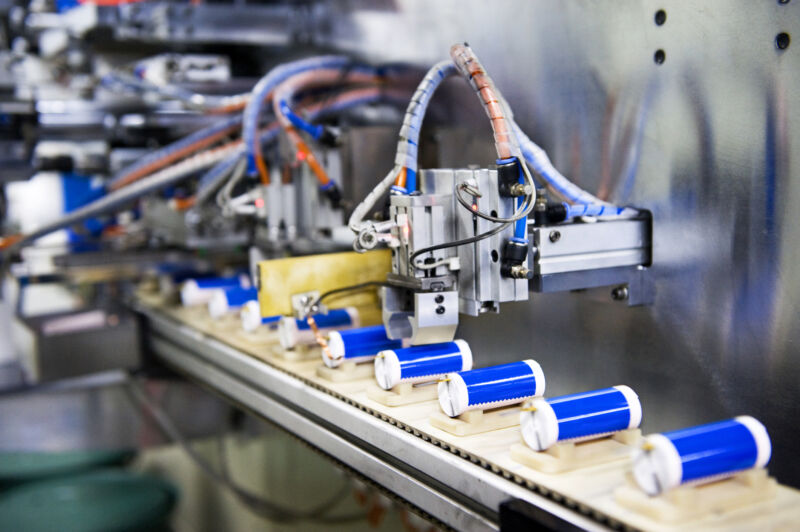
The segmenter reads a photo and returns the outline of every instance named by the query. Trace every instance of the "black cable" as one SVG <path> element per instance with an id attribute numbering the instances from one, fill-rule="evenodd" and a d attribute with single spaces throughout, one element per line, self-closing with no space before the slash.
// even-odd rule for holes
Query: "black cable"
<path id="1" fill-rule="evenodd" d="M 316 507 L 304 512 L 299 512 L 293 509 L 263 498 L 240 487 L 231 480 L 226 473 L 228 467 L 223 467 L 223 473 L 217 471 L 191 447 L 186 439 L 176 426 L 165 410 L 151 400 L 138 382 L 131 380 L 125 388 L 135 402 L 145 408 L 163 433 L 180 446 L 200 469 L 213 479 L 228 488 L 241 503 L 258 515 L 276 523 L 287 523 L 301 521 L 313 521 L 323 523 L 337 523 L 360 520 L 364 518 L 364 514 L 359 514 L 336 516 L 326 516 L 322 515 L 331 509 L 340 501 L 349 488 L 348 483 L 339 489 L 336 494 Z"/>
<path id="2" fill-rule="evenodd" d="M 320 303 L 325 299 L 327 299 L 331 296 L 342 293 L 364 290 L 370 288 L 375 287 L 390 286 L 390 283 L 383 281 L 371 281 L 330 290 L 322 294 L 312 303 L 305 308 L 305 315 L 300 317 L 301 319 L 305 318 L 311 313 L 318 309 Z"/>
<path id="3" fill-rule="evenodd" d="M 414 261 L 419 255 L 442 249 L 451 248 L 474 243 L 498 234 L 511 225 L 512 222 L 507 222 L 491 230 L 472 237 L 435 245 L 420 249 L 411 254 L 409 260 L 413 266 L 418 267 Z"/>

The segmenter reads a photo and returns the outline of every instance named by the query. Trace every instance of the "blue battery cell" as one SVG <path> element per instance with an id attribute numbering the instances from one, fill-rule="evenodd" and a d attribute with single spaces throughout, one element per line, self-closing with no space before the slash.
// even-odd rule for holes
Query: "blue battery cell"
<path id="1" fill-rule="evenodd" d="M 249 301 L 257 300 L 257 290 L 254 288 L 232 287 L 232 288 L 219 289 L 215 290 L 208 304 L 209 313 L 213 319 L 217 319 L 231 312 L 238 310 Z"/>
<path id="2" fill-rule="evenodd" d="M 757 420 L 749 416 L 740 416 L 732 419 L 665 433 L 647 436 L 641 450 L 636 453 L 633 464 L 633 475 L 640 488 L 650 495 L 657 495 L 683 484 L 697 484 L 719 480 L 745 470 L 765 467 L 771 457 L 771 442 L 765 427 Z"/>
<path id="3" fill-rule="evenodd" d="M 522 361 L 457 373 L 450 373 L 438 386 L 439 402 L 444 412 L 452 418 L 470 410 L 483 410 L 518 403 L 530 398 L 541 396 L 545 389 L 545 379 L 540 364 L 529 359 Z"/>
<path id="4" fill-rule="evenodd" d="M 242 322 L 242 328 L 247 332 L 254 332 L 263 326 L 267 328 L 276 329 L 281 318 L 281 315 L 269 316 L 262 316 L 259 302 L 256 300 L 252 300 L 245 303 L 240 310 L 240 315 Z"/>
<path id="5" fill-rule="evenodd" d="M 323 353 L 323 360 L 326 365 L 333 368 L 346 361 L 350 361 L 358 363 L 374 359 L 379 352 L 389 349 L 398 349 L 403 347 L 403 341 L 389 339 L 383 324 L 369 327 L 330 332 L 328 336 L 328 349 L 330 353 L 330 357 Z"/>
<path id="6" fill-rule="evenodd" d="M 637 395 L 627 385 L 608 388 L 546 399 L 542 398 L 534 398 L 520 414 L 521 430 L 524 442 L 534 450 L 541 451 L 546 450 L 558 442 L 574 442 L 600 438 L 624 430 L 636 428 L 640 425 L 642 414 L 641 405 Z"/>
<path id="7" fill-rule="evenodd" d="M 181 301 L 184 306 L 190 306 L 204 304 L 208 303 L 216 291 L 223 289 L 242 287 L 248 289 L 251 285 L 249 278 L 245 275 L 237 275 L 239 276 L 221 277 L 211 277 L 194 279 L 190 279 L 184 282 L 181 288 Z"/>
<path id="8" fill-rule="evenodd" d="M 307 320 L 301 320 L 291 317 L 282 317 L 279 323 L 279 329 L 281 345 L 286 349 L 291 349 L 298 345 L 312 345 L 316 343 L 315 335 Z M 354 306 L 341 309 L 333 309 L 323 314 L 314 315 L 313 318 L 320 333 L 327 334 L 334 330 L 357 328 L 360 324 L 358 310 Z"/>
<path id="9" fill-rule="evenodd" d="M 389 390 L 401 382 L 417 383 L 434 381 L 447 374 L 453 372 L 466 371 L 472 369 L 472 353 L 466 341 L 462 340 L 456 340 L 452 342 L 408 347 L 403 349 L 388 349 L 379 353 L 375 360 L 375 374 L 378 384 L 384 389 Z"/>

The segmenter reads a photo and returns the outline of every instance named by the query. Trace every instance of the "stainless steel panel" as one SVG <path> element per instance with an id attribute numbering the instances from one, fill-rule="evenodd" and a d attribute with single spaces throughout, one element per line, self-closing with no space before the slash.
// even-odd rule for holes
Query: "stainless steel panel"
<path id="1" fill-rule="evenodd" d="M 800 42 L 780 50 L 774 40 L 781 31 L 800 40 L 800 1 L 753 0 L 591 1 L 443 1 L 401 0 L 379 3 L 349 0 L 328 3 L 331 13 L 318 40 L 378 60 L 411 60 L 426 65 L 446 57 L 451 43 L 466 40 L 474 48 L 511 104 L 518 122 L 548 151 L 555 165 L 574 181 L 605 198 L 646 207 L 654 213 L 654 266 L 658 297 L 651 308 L 631 308 L 616 302 L 597 302 L 579 294 L 533 294 L 532 302 L 504 305 L 501 315 L 463 319 L 460 335 L 472 343 L 478 366 L 534 355 L 548 374 L 548 393 L 557 394 L 620 383 L 630 384 L 643 398 L 645 431 L 665 430 L 748 412 L 765 422 L 774 443 L 772 470 L 780 480 L 800 487 L 800 461 L 796 460 L 796 422 L 800 400 L 800 269 L 793 267 L 800 257 L 800 104 Z M 454 97 L 434 99 L 432 108 L 447 106 L 456 115 L 484 124 L 474 134 L 491 142 L 483 113 L 466 90 L 453 86 Z M 443 166 L 492 162 L 470 150 L 455 150 Z M 654 14 L 663 8 L 667 22 L 657 26 Z"/>

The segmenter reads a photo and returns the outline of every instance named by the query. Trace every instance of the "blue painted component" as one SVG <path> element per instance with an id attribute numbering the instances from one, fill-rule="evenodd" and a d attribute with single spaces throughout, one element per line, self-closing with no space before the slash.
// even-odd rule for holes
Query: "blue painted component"
<path id="1" fill-rule="evenodd" d="M 628 401 L 622 392 L 614 387 L 586 392 L 573 394 L 547 399 L 547 403 L 552 407 L 558 422 L 558 440 L 566 440 L 628 429 L 631 415 Z"/>
<path id="2" fill-rule="evenodd" d="M 375 326 L 339 331 L 344 347 L 344 351 L 343 358 L 349 359 L 375 355 L 379 352 L 385 350 L 395 350 L 402 347 L 402 340 L 393 340 L 388 338 L 384 325 L 379 325 Z"/>
<path id="3" fill-rule="evenodd" d="M 318 328 L 329 328 L 347 326 L 352 325 L 352 318 L 346 309 L 333 309 L 324 314 L 320 314 L 312 316 Z M 297 330 L 308 330 L 310 327 L 307 320 L 296 320 Z"/>
<path id="4" fill-rule="evenodd" d="M 56 8 L 59 13 L 63 13 L 72 9 L 79 6 L 80 2 L 77 0 L 56 0 L 55 4 Z"/>
<path id="5" fill-rule="evenodd" d="M 408 194 L 414 193 L 417 189 L 416 178 L 416 171 L 407 167 L 406 172 L 406 185 L 405 190 L 406 188 Z M 411 141 L 408 142 L 411 143 Z"/>
<path id="6" fill-rule="evenodd" d="M 63 208 L 65 213 L 73 211 L 99 198 L 104 195 L 104 188 L 100 186 L 93 186 L 91 177 L 70 173 L 61 173 L 61 179 L 63 194 Z M 83 221 L 83 226 L 89 234 L 96 237 L 101 234 L 106 224 L 94 217 Z M 74 251 L 90 250 L 92 248 L 83 248 L 85 238 L 69 229 L 68 237 Z M 74 248 L 75 244 L 80 247 Z"/>
<path id="7" fill-rule="evenodd" d="M 280 315 L 276 315 L 274 316 L 270 316 L 262 317 L 261 319 L 261 323 L 267 325 L 277 325 L 279 322 L 282 316 Z"/>
<path id="8" fill-rule="evenodd" d="M 738 421 L 732 419 L 664 433 L 663 435 L 670 440 L 680 456 L 682 467 L 682 483 L 715 475 L 748 469 L 756 464 L 758 453 L 757 443 L 749 429 Z"/>
<path id="9" fill-rule="evenodd" d="M 448 342 L 444 343 L 416 346 L 394 350 L 400 364 L 400 375 L 402 380 L 433 375 L 440 375 L 452 372 L 460 372 L 463 367 L 463 360 L 461 350 L 456 342 Z"/>
<path id="10" fill-rule="evenodd" d="M 468 406 L 534 396 L 536 391 L 536 381 L 532 368 L 526 363 L 521 361 L 490 367 L 477 369 L 459 373 L 467 387 L 468 395 Z"/>
<path id="11" fill-rule="evenodd" d="M 233 276 L 231 277 L 218 277 L 196 278 L 194 281 L 199 289 L 233 288 L 242 286 L 241 279 L 237 276 Z"/>
<path id="12" fill-rule="evenodd" d="M 225 289 L 225 296 L 229 307 L 240 307 L 249 301 L 253 300 L 257 300 L 257 290 L 254 288 L 245 288 L 238 286 Z"/>
<path id="13" fill-rule="evenodd" d="M 324 132 L 323 126 L 319 125 L 314 125 L 304 120 L 298 115 L 294 113 L 286 101 L 284 100 L 279 103 L 281 111 L 293 126 L 307 133 L 316 140 L 319 140 Z"/>
<path id="14" fill-rule="evenodd" d="M 514 227 L 515 228 L 513 240 L 523 243 L 527 243 L 527 218 L 523 217 L 515 222 Z M 505 159 L 497 159 L 495 164 L 500 165 L 518 162 L 518 181 L 521 185 L 525 183 L 525 177 L 522 168 L 523 163 L 519 161 L 517 157 L 512 157 Z M 519 196 L 516 201 L 516 208 L 519 209 L 525 201 L 525 196 Z"/>

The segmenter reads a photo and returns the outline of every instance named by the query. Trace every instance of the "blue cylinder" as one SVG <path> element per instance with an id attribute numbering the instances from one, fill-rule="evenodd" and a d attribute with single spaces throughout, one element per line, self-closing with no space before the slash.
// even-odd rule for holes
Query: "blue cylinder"
<path id="1" fill-rule="evenodd" d="M 642 413 L 640 402 L 637 395 L 628 386 L 616 386 L 609 388 L 545 399 L 536 397 L 520 414 L 521 430 L 524 442 L 534 450 L 541 451 L 548 449 L 557 442 L 582 441 L 599 438 L 624 430 L 636 428 L 640 425 Z"/>
<path id="2" fill-rule="evenodd" d="M 282 317 L 279 323 L 279 328 L 281 345 L 286 349 L 290 349 L 298 345 L 312 345 L 317 342 L 314 333 L 307 320 L 301 320 L 291 317 Z M 324 314 L 316 314 L 313 318 L 319 331 L 327 334 L 335 329 L 348 329 L 360 326 L 358 310 L 354 306 L 341 309 L 333 309 Z"/>
<path id="3" fill-rule="evenodd" d="M 228 313 L 239 309 L 249 301 L 253 300 L 257 300 L 257 290 L 253 288 L 232 287 L 232 288 L 219 289 L 215 290 L 208 304 L 208 307 L 211 317 L 217 319 Z"/>
<path id="4" fill-rule="evenodd" d="M 387 349 L 398 349 L 402 347 L 402 340 L 389 340 L 384 325 L 377 325 L 368 327 L 330 332 L 328 336 L 328 346 L 331 357 L 323 355 L 323 362 L 330 367 L 337 367 L 344 361 L 362 362 L 372 360 L 380 352 Z"/>
<path id="5" fill-rule="evenodd" d="M 249 278 L 245 275 L 237 275 L 239 276 L 221 277 L 214 277 L 191 279 L 184 282 L 181 288 L 181 301 L 184 306 L 190 306 L 208 303 L 216 290 L 241 287 L 247 288 L 251 286 Z"/>
<path id="6" fill-rule="evenodd" d="M 633 475 L 640 488 L 650 495 L 657 495 L 683 484 L 696 484 L 718 480 L 748 469 L 765 467 L 771 457 L 771 443 L 765 427 L 757 420 L 749 416 L 740 416 L 732 419 L 646 437 L 642 449 L 634 456 Z"/>
<path id="7" fill-rule="evenodd" d="M 389 390 L 401 382 L 409 382 L 414 383 L 434 381 L 447 374 L 453 372 L 466 371 L 472 369 L 472 353 L 466 341 L 462 340 L 456 340 L 452 342 L 407 347 L 403 349 L 388 349 L 380 352 L 375 360 L 375 376 L 380 387 Z"/>
<path id="8" fill-rule="evenodd" d="M 450 373 L 438 386 L 439 402 L 444 412 L 452 418 L 470 410 L 484 410 L 517 403 L 533 397 L 541 396 L 545 389 L 545 379 L 540 364 L 529 359 L 522 361 L 457 373 Z"/>
<path id="9" fill-rule="evenodd" d="M 256 300 L 252 300 L 245 303 L 242 307 L 240 313 L 243 329 L 248 332 L 254 332 L 262 326 L 266 326 L 270 328 L 277 328 L 279 322 L 281 318 L 281 315 L 269 316 L 261 316 L 260 303 Z"/>

